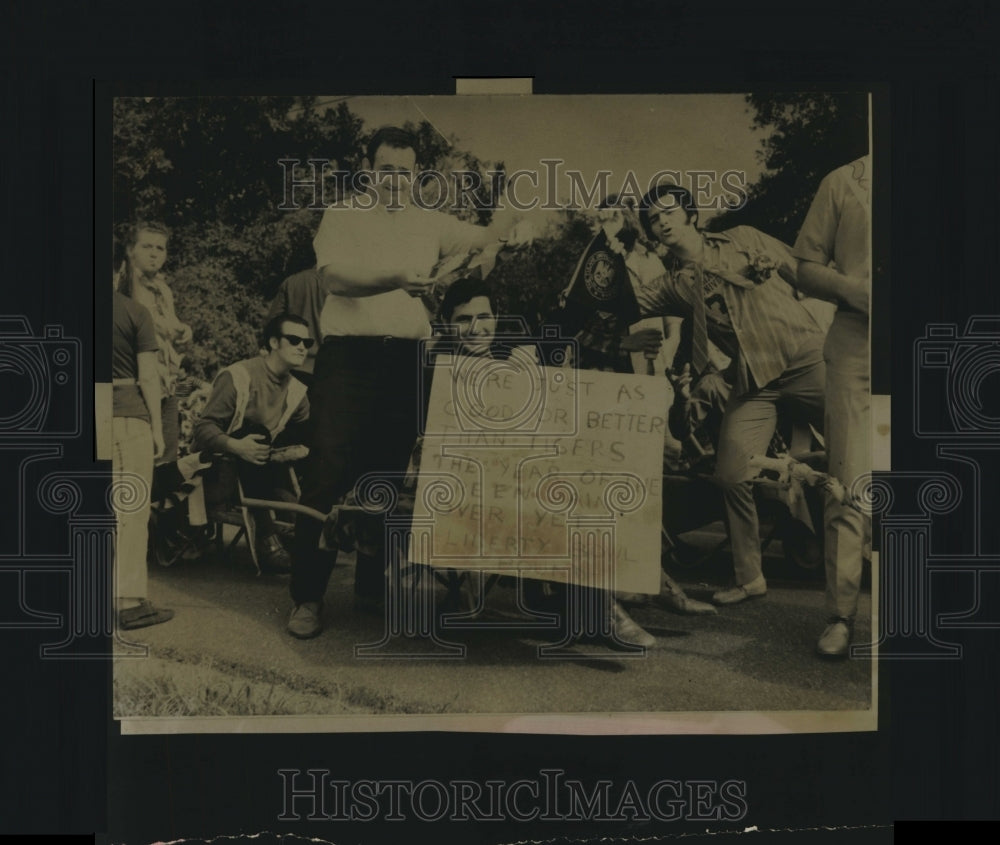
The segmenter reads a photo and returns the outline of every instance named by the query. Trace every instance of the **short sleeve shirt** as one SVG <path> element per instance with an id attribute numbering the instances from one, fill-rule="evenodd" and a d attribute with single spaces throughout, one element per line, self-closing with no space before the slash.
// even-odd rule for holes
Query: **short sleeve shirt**
<path id="1" fill-rule="evenodd" d="M 359 264 L 377 275 L 414 274 L 429 276 L 440 257 L 482 245 L 482 229 L 440 212 L 410 206 L 393 212 L 379 204 L 370 209 L 331 207 L 326 210 L 313 243 L 319 268 L 355 267 Z M 429 337 L 431 333 L 427 312 L 420 300 L 409 295 L 405 290 L 396 290 L 358 298 L 328 293 L 320 317 L 321 336 L 392 336 L 414 339 Z"/>
<path id="2" fill-rule="evenodd" d="M 816 262 L 826 266 L 833 262 L 841 273 L 858 278 L 870 278 L 869 215 L 869 195 L 871 168 L 870 156 L 866 156 L 827 174 L 821 183 L 797 238 L 793 252 L 797 258 Z"/>
<path id="3" fill-rule="evenodd" d="M 116 290 L 113 301 L 112 378 L 116 380 L 123 379 L 136 380 L 138 376 L 138 353 L 158 352 L 158 341 L 152 317 L 148 309 Z M 149 412 L 138 386 L 134 383 L 130 385 L 117 385 L 113 391 L 113 417 L 132 417 L 149 420 Z"/>

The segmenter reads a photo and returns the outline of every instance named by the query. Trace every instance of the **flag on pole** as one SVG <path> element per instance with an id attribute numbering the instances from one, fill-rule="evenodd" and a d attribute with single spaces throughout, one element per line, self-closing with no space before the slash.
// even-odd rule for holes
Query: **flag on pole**
<path id="1" fill-rule="evenodd" d="M 559 294 L 559 306 L 548 314 L 545 323 L 558 328 L 563 336 L 576 338 L 576 351 L 573 356 L 574 366 L 589 369 L 610 369 L 619 372 L 622 362 L 618 349 L 620 337 L 628 332 L 628 326 L 638 319 L 639 309 L 623 256 L 611 246 L 603 226 L 589 243 L 577 263 L 569 283 Z"/>
<path id="2" fill-rule="evenodd" d="M 625 324 L 633 323 L 639 319 L 639 308 L 632 287 L 624 258 L 612 248 L 603 227 L 592 240 L 578 262 L 570 282 L 560 295 L 560 302 L 565 307 L 589 313 L 600 311 L 612 314 Z"/>

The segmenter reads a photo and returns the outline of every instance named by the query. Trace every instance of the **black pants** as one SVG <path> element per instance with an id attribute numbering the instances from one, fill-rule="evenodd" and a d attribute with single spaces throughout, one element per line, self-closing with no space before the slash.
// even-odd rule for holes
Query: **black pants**
<path id="1" fill-rule="evenodd" d="M 252 464 L 237 457 L 232 456 L 216 460 L 205 475 L 205 487 L 206 507 L 210 511 L 233 500 L 235 494 L 237 477 L 241 483 L 246 496 L 261 499 L 292 498 L 291 483 L 287 464 L 280 463 Z M 258 541 L 275 534 L 275 527 L 268 509 L 253 509 Z M 271 435 L 266 427 L 258 423 L 245 422 L 229 436 L 238 439 L 253 434 L 263 435 L 263 443 L 271 444 Z M 281 445 L 282 435 L 278 436 L 276 445 Z"/>
<path id="2" fill-rule="evenodd" d="M 309 390 L 311 425 L 310 457 L 302 481 L 301 503 L 325 513 L 366 473 L 384 473 L 385 479 L 398 488 L 406 469 L 417 434 L 420 404 L 423 400 L 420 341 L 373 337 L 327 338 L 317 355 L 313 383 Z M 323 525 L 310 517 L 300 517 L 296 523 L 290 591 L 294 603 L 322 600 L 336 556 L 317 548 Z M 372 596 L 382 596 L 384 580 L 384 561 L 358 557 L 357 593 Z"/>

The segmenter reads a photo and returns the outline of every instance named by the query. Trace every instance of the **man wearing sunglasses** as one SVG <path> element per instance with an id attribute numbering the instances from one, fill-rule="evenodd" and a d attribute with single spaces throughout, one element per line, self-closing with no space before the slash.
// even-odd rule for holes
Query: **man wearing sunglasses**
<path id="1" fill-rule="evenodd" d="M 309 404 L 304 383 L 292 377 L 292 370 L 301 369 L 309 348 L 314 344 L 307 321 L 298 315 L 283 312 L 267 322 L 260 345 L 267 352 L 231 365 L 218 373 L 203 412 L 194 429 L 194 449 L 228 454 L 237 457 L 236 470 L 247 496 L 273 499 L 288 487 L 288 477 L 283 465 L 269 462 L 272 446 L 281 435 L 281 446 L 303 443 L 304 425 L 309 417 Z M 286 574 L 290 569 L 290 557 L 278 538 L 269 511 L 254 510 L 257 529 L 257 554 L 263 571 Z M 206 478 L 206 503 L 210 509 L 228 498 L 235 486 L 232 463 L 217 462 Z"/>

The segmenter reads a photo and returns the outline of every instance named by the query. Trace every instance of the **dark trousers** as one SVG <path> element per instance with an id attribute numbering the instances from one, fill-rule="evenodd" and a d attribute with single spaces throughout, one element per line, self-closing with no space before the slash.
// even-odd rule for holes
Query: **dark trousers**
<path id="1" fill-rule="evenodd" d="M 205 473 L 205 489 L 206 507 L 210 511 L 233 500 L 235 496 L 237 477 L 242 485 L 245 495 L 249 497 L 272 500 L 284 498 L 290 500 L 294 497 L 291 491 L 291 483 L 287 464 L 281 463 L 253 464 L 234 456 L 214 460 L 213 466 Z M 269 509 L 258 508 L 253 510 L 257 528 L 256 534 L 259 541 L 271 536 L 276 530 Z M 251 434 L 263 435 L 265 443 L 271 444 L 271 435 L 266 427 L 257 423 L 246 422 L 229 436 L 239 439 Z M 281 434 L 276 443 L 281 444 Z"/>
<path id="2" fill-rule="evenodd" d="M 156 461 L 157 466 L 175 462 L 178 458 L 180 423 L 179 401 L 177 395 L 162 398 L 161 405 L 161 429 L 164 445 L 163 453 Z"/>
<path id="3" fill-rule="evenodd" d="M 317 355 L 313 383 L 309 390 L 311 425 L 310 457 L 302 481 L 301 503 L 325 513 L 367 473 L 380 473 L 398 490 L 416 439 L 420 404 L 423 400 L 420 341 L 366 337 L 327 338 Z M 294 603 L 322 600 L 336 556 L 317 548 L 323 526 L 313 518 L 300 517 L 296 523 L 290 591 Z M 371 596 L 382 596 L 384 580 L 384 561 L 368 559 L 359 552 L 356 592 Z"/>

